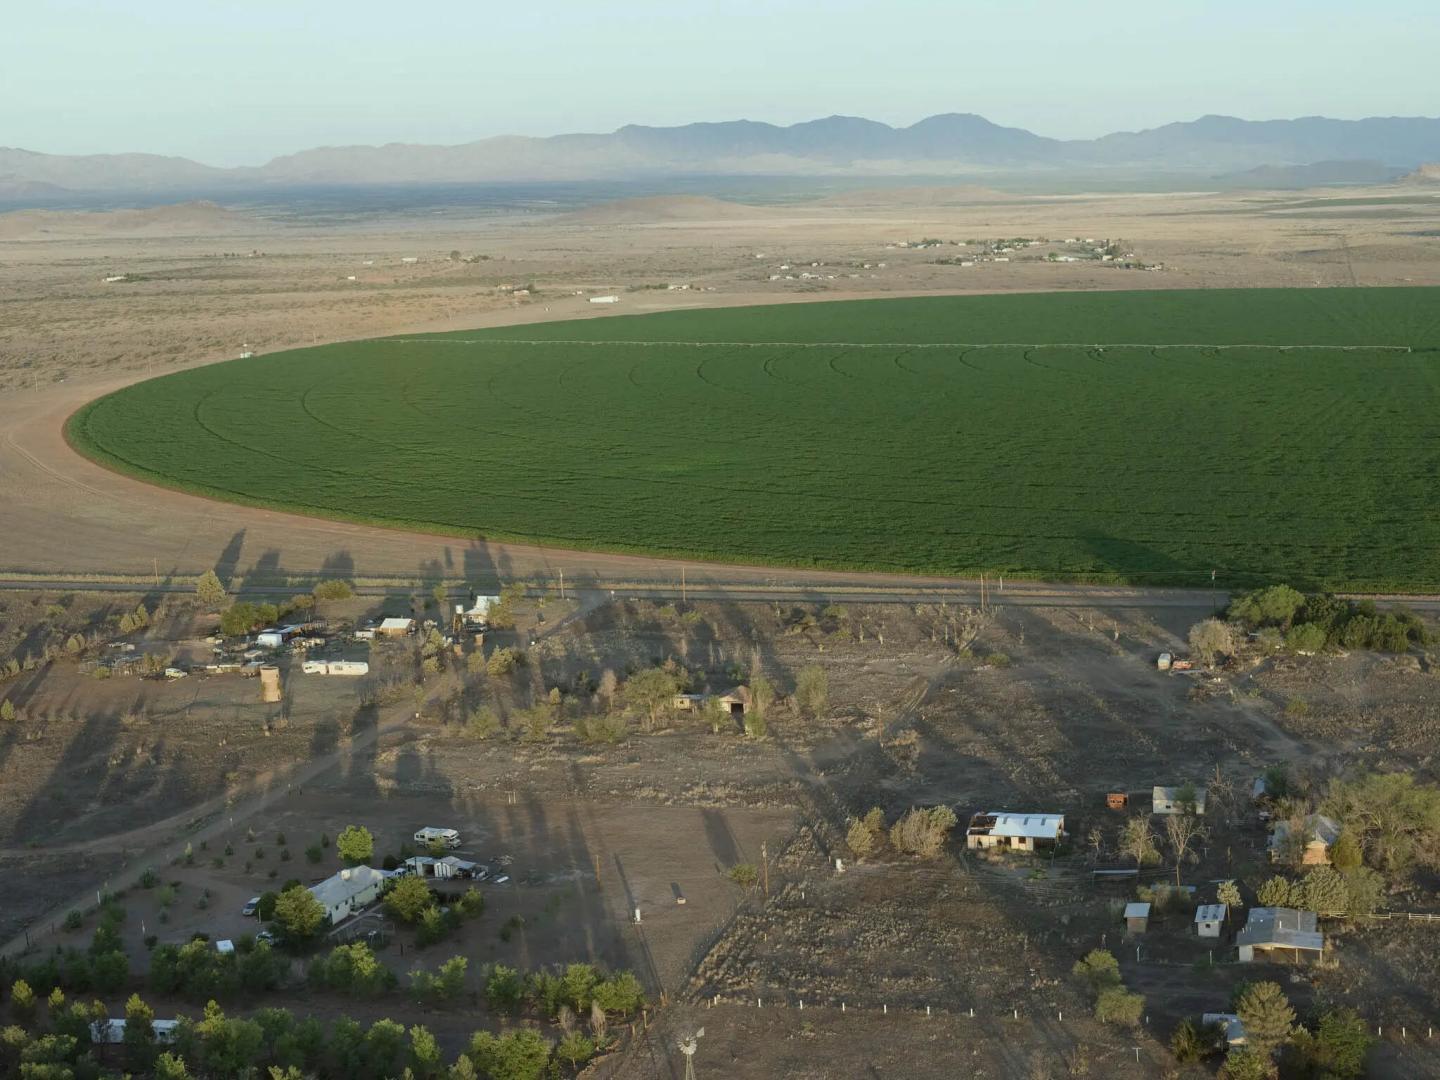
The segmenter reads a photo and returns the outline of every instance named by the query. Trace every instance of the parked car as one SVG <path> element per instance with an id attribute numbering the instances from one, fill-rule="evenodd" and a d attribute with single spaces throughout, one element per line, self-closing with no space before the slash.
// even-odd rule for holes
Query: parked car
<path id="1" fill-rule="evenodd" d="M 248 900 L 242 908 L 242 915 L 246 917 L 256 916 L 260 902 L 261 897 L 257 896 Z"/>
<path id="2" fill-rule="evenodd" d="M 511 879 L 509 873 L 503 873 L 491 880 L 491 884 L 499 886 L 504 885 L 509 883 Z"/>
<path id="3" fill-rule="evenodd" d="M 262 942 L 269 944 L 274 944 L 277 940 L 275 934 L 268 930 L 263 930 L 256 934 L 255 940 L 258 944 Z"/>

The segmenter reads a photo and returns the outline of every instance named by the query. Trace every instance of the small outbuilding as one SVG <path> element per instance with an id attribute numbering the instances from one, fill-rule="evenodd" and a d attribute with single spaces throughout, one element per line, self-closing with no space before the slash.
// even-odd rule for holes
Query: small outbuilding
<path id="1" fill-rule="evenodd" d="M 1209 904 L 1198 906 L 1195 913 L 1194 922 L 1197 935 L 1201 937 L 1218 938 L 1221 934 L 1228 912 L 1228 906 L 1224 904 Z"/>
<path id="2" fill-rule="evenodd" d="M 1127 933 L 1134 934 L 1144 933 L 1148 928 L 1148 921 L 1151 911 L 1151 904 L 1147 902 L 1129 902 L 1124 909 L 1124 917 Z"/>
<path id="3" fill-rule="evenodd" d="M 704 694 L 681 693 L 675 695 L 672 701 L 672 707 L 678 712 L 693 712 L 703 709 L 709 700 L 709 696 Z"/>
<path id="4" fill-rule="evenodd" d="M 1184 785 L 1176 787 L 1155 786 L 1152 790 L 1152 813 L 1162 815 L 1173 815 L 1192 812 L 1198 815 L 1205 814 L 1206 796 L 1206 788 L 1191 785 Z"/>
<path id="5" fill-rule="evenodd" d="M 394 617 L 384 619 L 376 629 L 377 635 L 387 637 L 401 637 L 406 636 L 414 632 L 415 620 L 410 618 L 403 618 Z"/>
<path id="6" fill-rule="evenodd" d="M 1109 810 L 1125 810 L 1128 806 L 1128 793 L 1112 792 L 1106 795 L 1106 805 Z"/>
<path id="7" fill-rule="evenodd" d="M 720 704 L 734 717 L 743 717 L 752 706 L 753 698 L 748 686 L 741 685 L 736 687 L 719 697 Z"/>

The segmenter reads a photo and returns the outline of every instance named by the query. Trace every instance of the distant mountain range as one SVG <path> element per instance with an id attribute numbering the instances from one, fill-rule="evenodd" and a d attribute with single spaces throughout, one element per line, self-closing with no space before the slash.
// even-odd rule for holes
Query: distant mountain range
<path id="1" fill-rule="evenodd" d="M 0 147 L 0 193 L 41 196 L 61 192 L 218 192 L 278 187 L 624 179 L 709 176 L 964 176 L 980 179 L 989 174 L 1098 173 L 1135 176 L 1171 173 L 1230 178 L 1254 170 L 1258 184 L 1294 171 L 1315 176 L 1388 176 L 1440 159 L 1440 118 L 1373 118 L 1351 121 L 1315 117 L 1257 122 L 1218 115 L 1090 140 L 1059 140 L 996 124 L 973 114 L 942 114 L 900 129 L 862 118 L 835 116 L 784 127 L 746 120 L 667 127 L 626 126 L 608 134 L 572 134 L 541 138 L 507 136 L 450 146 L 398 144 L 318 148 L 280 157 L 258 167 L 216 168 L 182 158 L 142 154 L 63 156 Z"/>

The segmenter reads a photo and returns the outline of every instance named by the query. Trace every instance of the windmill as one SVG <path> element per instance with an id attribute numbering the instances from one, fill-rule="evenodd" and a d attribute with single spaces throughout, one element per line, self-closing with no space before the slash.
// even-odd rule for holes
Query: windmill
<path id="1" fill-rule="evenodd" d="M 696 1080 L 696 1075 L 694 1067 L 694 1056 L 698 1047 L 698 1041 L 705 1033 L 703 1026 L 692 1035 L 679 1041 L 679 1049 L 685 1057 L 685 1080 Z"/>

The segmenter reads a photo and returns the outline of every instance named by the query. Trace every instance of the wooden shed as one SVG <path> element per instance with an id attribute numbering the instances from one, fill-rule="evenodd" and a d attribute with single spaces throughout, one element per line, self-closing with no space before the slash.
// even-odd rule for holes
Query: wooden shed
<path id="1" fill-rule="evenodd" d="M 1127 933 L 1132 934 L 1144 933 L 1148 928 L 1148 920 L 1151 910 L 1151 904 L 1147 902 L 1131 902 L 1126 904 L 1124 911 L 1124 917 Z"/>
<path id="2" fill-rule="evenodd" d="M 1125 810 L 1128 806 L 1128 794 L 1121 792 L 1111 792 L 1106 795 L 1106 804 L 1108 809 L 1115 810 Z"/>

